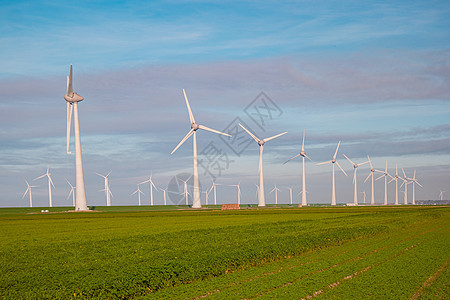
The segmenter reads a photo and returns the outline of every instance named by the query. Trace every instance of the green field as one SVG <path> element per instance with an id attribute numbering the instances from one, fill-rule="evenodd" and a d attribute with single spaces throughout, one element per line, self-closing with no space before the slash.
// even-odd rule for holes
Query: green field
<path id="1" fill-rule="evenodd" d="M 216 206 L 201 210 L 159 206 L 155 207 L 95 207 L 100 212 L 82 213 L 63 213 L 68 208 L 53 208 L 49 214 L 29 214 L 41 210 L 34 208 L 0 208 L 0 299 L 84 298 L 109 299 L 132 298 L 183 299 L 206 298 L 222 299 L 265 298 L 308 299 L 315 297 L 342 299 L 449 299 L 450 271 L 450 207 L 429 206 L 349 207 L 312 207 L 304 208 L 288 207 L 259 209 L 247 207 L 238 211 L 219 211 Z"/>

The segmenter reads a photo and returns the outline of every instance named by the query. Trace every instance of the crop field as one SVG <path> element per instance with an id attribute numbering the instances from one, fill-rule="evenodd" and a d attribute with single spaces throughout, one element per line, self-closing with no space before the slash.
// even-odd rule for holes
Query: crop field
<path id="1" fill-rule="evenodd" d="M 96 207 L 99 212 L 81 213 L 62 213 L 68 208 L 52 208 L 59 213 L 31 214 L 41 209 L 19 208 L 0 208 L 0 299 L 68 299 L 72 298 L 121 299 L 139 298 L 162 299 L 242 299 L 265 298 L 306 299 L 316 298 L 331 299 L 448 299 L 450 295 L 450 207 L 436 206 L 336 207 L 316 207 L 298 208 L 287 207 L 258 209 L 246 207 L 238 211 L 221 211 L 215 207 L 199 210 L 190 210 L 183 207 Z"/>

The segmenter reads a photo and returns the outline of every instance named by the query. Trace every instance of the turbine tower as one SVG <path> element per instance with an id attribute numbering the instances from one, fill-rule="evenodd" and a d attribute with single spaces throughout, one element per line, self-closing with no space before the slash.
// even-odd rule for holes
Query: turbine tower
<path id="1" fill-rule="evenodd" d="M 365 180 L 364 183 L 371 177 L 371 182 L 372 186 L 371 193 L 371 205 L 373 205 L 375 204 L 374 197 L 374 172 L 376 171 L 373 167 L 372 163 L 369 156 L 368 155 L 368 159 L 370 166 L 371 169 L 369 174 Z"/>
<path id="2" fill-rule="evenodd" d="M 368 163 L 369 161 L 364 162 L 362 163 L 356 164 L 351 160 L 344 154 L 342 155 L 353 165 L 354 169 L 353 183 L 354 185 L 354 205 L 358 205 L 357 186 L 357 168 L 362 165 Z"/>
<path id="3" fill-rule="evenodd" d="M 443 194 L 447 191 L 440 190 L 440 192 L 439 196 L 441 201 L 443 201 Z"/>
<path id="4" fill-rule="evenodd" d="M 25 194 L 29 193 L 29 199 L 30 207 L 34 207 L 32 205 L 32 195 L 31 188 L 36 187 L 38 186 L 30 186 L 27 180 L 24 179 L 27 185 L 27 188 L 24 194 L 23 195 L 22 199 L 27 195 Z M 442 195 L 442 190 L 441 193 Z"/>
<path id="5" fill-rule="evenodd" d="M 78 102 L 82 101 L 84 98 L 76 93 L 73 92 L 72 75 L 72 64 L 70 67 L 70 74 L 67 78 L 67 93 L 64 97 L 67 103 L 67 154 L 72 154 L 69 150 L 70 135 L 72 111 L 74 115 L 75 147 L 75 154 L 76 176 L 76 201 L 75 210 L 78 211 L 88 210 L 86 198 L 83 170 L 81 150 L 81 144 L 79 123 L 78 108 Z"/>
<path id="6" fill-rule="evenodd" d="M 104 179 L 104 189 L 100 191 L 105 191 L 105 193 L 107 201 L 107 206 L 111 206 L 111 202 L 110 197 L 112 194 L 111 189 L 110 191 L 109 180 L 109 175 L 111 174 L 111 170 L 106 176 L 102 175 L 103 174 L 95 173 L 99 176 L 103 177 Z"/>
<path id="7" fill-rule="evenodd" d="M 158 190 L 154 183 L 153 184 L 152 177 L 152 173 L 151 173 L 148 180 L 144 181 L 140 183 L 139 184 L 139 185 L 147 183 L 149 183 L 150 187 L 150 205 L 152 206 L 154 205 L 153 196 L 153 189 L 154 187 L 156 191 Z"/>
<path id="8" fill-rule="evenodd" d="M 344 171 L 336 160 L 336 158 L 340 144 L 340 140 L 339 142 L 334 155 L 332 158 L 332 160 L 316 164 L 319 165 L 331 163 L 332 165 L 332 198 L 331 205 L 334 206 L 336 205 L 335 186 L 335 166 L 333 165 L 337 164 L 337 165 L 342 172 L 347 176 L 346 172 Z"/>
<path id="9" fill-rule="evenodd" d="M 269 192 L 271 193 L 275 191 L 275 202 L 276 206 L 278 204 L 278 200 L 277 195 L 278 191 L 282 191 L 276 187 L 278 186 L 275 185 L 274 189 L 273 189 Z"/>
<path id="10" fill-rule="evenodd" d="M 144 193 L 140 190 L 140 186 L 138 184 L 137 186 L 137 190 L 130 195 L 131 196 L 135 194 L 138 194 L 138 205 L 141 206 L 141 194 L 144 195 Z"/>
<path id="11" fill-rule="evenodd" d="M 377 180 L 378 180 L 384 177 L 385 181 L 384 201 L 384 205 L 387 205 L 387 183 L 388 185 L 387 178 L 388 176 L 392 178 L 393 178 L 389 173 L 388 175 L 387 168 L 387 161 L 386 159 L 386 164 L 385 171 L 377 170 L 375 170 L 376 172 L 383 173 L 381 176 L 376 179 Z"/>
<path id="12" fill-rule="evenodd" d="M 265 206 L 264 184 L 263 173 L 263 164 L 262 159 L 263 149 L 263 145 L 267 142 L 278 137 L 283 135 L 287 133 L 287 131 L 268 138 L 262 139 L 260 139 L 244 127 L 239 123 L 240 127 L 244 129 L 258 144 L 260 149 L 259 166 L 259 175 L 260 179 L 259 183 L 259 189 L 258 206 L 262 206 L 261 207 Z"/>
<path id="13" fill-rule="evenodd" d="M 229 185 L 232 186 L 237 187 L 237 195 L 238 205 L 240 205 L 241 193 L 240 186 L 240 182 L 236 185 Z"/>
<path id="14" fill-rule="evenodd" d="M 214 205 L 217 205 L 217 199 L 216 186 L 220 186 L 222 184 L 216 184 L 215 181 L 212 181 L 212 187 L 211 187 L 209 192 L 211 192 L 212 188 L 214 191 Z"/>
<path id="15" fill-rule="evenodd" d="M 162 189 L 163 193 L 164 204 L 166 207 L 167 203 L 166 199 L 167 193 L 167 188 L 165 189 L 160 188 L 161 191 Z"/>
<path id="16" fill-rule="evenodd" d="M 33 181 L 44 177 L 46 176 L 48 177 L 48 181 L 49 199 L 49 207 L 52 207 L 52 192 L 51 188 L 52 186 L 55 187 L 50 176 L 51 174 L 49 173 L 49 169 L 48 167 L 46 173 L 34 179 L 33 180 Z"/>
<path id="17" fill-rule="evenodd" d="M 409 182 L 407 177 L 403 168 L 402 167 L 402 171 L 404 176 L 405 177 L 401 178 L 403 181 L 403 182 L 401 186 L 404 184 L 405 185 L 404 194 L 404 205 L 407 205 L 408 204 L 407 197 L 407 185 L 412 182 Z"/>
<path id="18" fill-rule="evenodd" d="M 286 164 L 289 161 L 299 156 L 302 156 L 302 181 L 302 206 L 306 206 L 307 205 L 306 192 L 306 183 L 305 164 L 305 157 L 311 161 L 312 161 L 306 154 L 305 149 L 304 151 L 305 134 L 305 130 L 303 134 L 302 148 L 301 152 L 295 156 L 291 158 L 282 164 Z"/>
<path id="19" fill-rule="evenodd" d="M 67 183 L 68 183 L 71 188 L 71 189 L 68 195 L 67 200 L 69 199 L 72 194 L 72 203 L 74 207 L 75 205 L 75 191 L 74 193 L 75 187 L 66 179 L 65 179 Z"/>
<path id="20" fill-rule="evenodd" d="M 390 176 L 393 178 L 387 183 L 392 183 L 390 182 L 395 181 L 396 183 L 396 188 L 395 201 L 395 205 L 399 205 L 398 198 L 398 179 L 402 179 L 398 176 L 398 167 L 396 163 L 396 173 L 394 177 Z"/>
<path id="21" fill-rule="evenodd" d="M 406 178 L 411 181 L 409 182 L 412 183 L 412 188 L 413 190 L 412 195 L 413 193 L 412 203 L 413 205 L 417 204 L 415 202 L 415 184 L 417 184 L 421 187 L 424 187 L 416 180 L 415 176 L 416 172 L 414 169 L 414 173 L 413 178 Z"/>
<path id="22" fill-rule="evenodd" d="M 193 168 L 194 174 L 193 200 L 193 208 L 201 208 L 200 192 L 199 185 L 198 167 L 197 150 L 197 145 L 196 130 L 200 129 L 227 136 L 231 137 L 231 135 L 209 128 L 203 125 L 199 125 L 195 120 L 188 101 L 185 90 L 183 88 L 183 92 L 185 99 L 189 115 L 191 127 L 190 131 L 186 135 L 174 149 L 171 153 L 172 155 L 192 134 L 193 138 L 193 158 L 194 164 Z"/>

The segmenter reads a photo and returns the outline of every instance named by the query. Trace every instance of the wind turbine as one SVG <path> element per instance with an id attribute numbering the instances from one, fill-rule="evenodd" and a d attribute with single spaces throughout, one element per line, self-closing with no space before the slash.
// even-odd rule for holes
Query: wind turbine
<path id="1" fill-rule="evenodd" d="M 275 191 L 275 202 L 276 206 L 278 204 L 277 195 L 278 191 L 282 191 L 280 189 L 279 190 L 275 184 L 274 190 L 273 188 L 270 192 L 271 193 Z"/>
<path id="2" fill-rule="evenodd" d="M 66 179 L 65 179 L 67 183 L 68 183 L 71 188 L 71 189 L 68 195 L 67 200 L 69 199 L 72 194 L 72 198 L 73 206 L 75 206 L 75 193 L 74 191 L 75 187 Z"/>
<path id="3" fill-rule="evenodd" d="M 217 199 L 216 186 L 220 186 L 222 184 L 216 184 L 215 181 L 212 181 L 212 188 L 211 186 L 209 193 L 213 188 L 214 192 L 214 205 L 217 205 Z"/>
<path id="4" fill-rule="evenodd" d="M 440 190 L 440 192 L 439 196 L 441 201 L 443 201 L 443 194 L 447 191 Z"/>
<path id="5" fill-rule="evenodd" d="M 174 149 L 171 153 L 172 155 L 192 134 L 193 138 L 193 156 L 194 164 L 193 168 L 194 174 L 194 180 L 193 195 L 194 193 L 193 202 L 193 208 L 201 208 L 200 192 L 199 185 L 198 167 L 197 150 L 197 145 L 196 130 L 200 129 L 227 136 L 231 137 L 231 135 L 209 128 L 203 125 L 199 125 L 195 120 L 188 101 L 185 90 L 183 88 L 183 92 L 185 99 L 189 115 L 191 125 L 191 129 L 186 135 Z"/>
<path id="6" fill-rule="evenodd" d="M 188 205 L 189 205 L 188 200 L 188 196 L 190 195 L 188 191 L 187 184 L 188 180 L 189 181 L 190 177 L 188 178 L 187 179 L 187 180 L 184 180 L 180 179 L 184 184 L 184 189 L 183 193 L 185 197 L 185 204 Z"/>
<path id="7" fill-rule="evenodd" d="M 141 206 L 141 194 L 144 195 L 144 193 L 140 190 L 140 186 L 138 184 L 137 186 L 137 190 L 130 195 L 131 196 L 137 193 L 138 195 L 138 205 Z"/>
<path id="8" fill-rule="evenodd" d="M 366 192 L 364 191 L 360 193 L 364 194 L 363 195 L 363 201 L 365 205 L 366 202 Z"/>
<path id="9" fill-rule="evenodd" d="M 371 169 L 369 174 L 365 180 L 364 183 L 370 178 L 368 177 L 372 177 L 372 181 L 371 200 L 371 205 L 373 205 L 375 204 L 374 197 L 374 172 L 376 171 L 373 167 L 372 163 L 369 156 L 368 155 L 368 159 L 370 166 Z"/>
<path id="10" fill-rule="evenodd" d="M 302 176 L 302 206 L 306 206 L 307 205 L 306 192 L 306 183 L 305 164 L 305 157 L 311 161 L 312 161 L 306 154 L 305 150 L 304 149 L 305 135 L 305 131 L 304 129 L 302 145 L 302 149 L 300 153 L 295 156 L 291 158 L 282 164 L 286 164 L 289 161 L 299 156 L 302 156 L 302 167 L 303 171 Z"/>
<path id="11" fill-rule="evenodd" d="M 263 149 L 263 145 L 267 142 L 278 137 L 283 135 L 287 133 L 287 131 L 268 138 L 262 139 L 260 139 L 244 127 L 239 123 L 239 126 L 245 130 L 258 144 L 260 149 L 259 166 L 259 172 L 260 178 L 258 204 L 258 206 L 265 206 L 264 184 L 263 175 L 263 164 L 262 159 Z"/>
<path id="12" fill-rule="evenodd" d="M 407 197 L 407 185 L 412 182 L 408 182 L 408 179 L 403 168 L 402 167 L 402 171 L 404 176 L 405 177 L 401 178 L 403 181 L 403 182 L 401 186 L 404 184 L 405 185 L 404 194 L 404 205 L 407 205 L 408 204 Z"/>
<path id="13" fill-rule="evenodd" d="M 406 178 L 412 183 L 413 193 L 412 204 L 415 205 L 415 184 L 417 184 L 421 187 L 424 187 L 416 180 L 415 176 L 416 172 L 414 169 L 414 173 L 413 178 Z"/>
<path id="14" fill-rule="evenodd" d="M 148 180 L 144 181 L 140 183 L 139 184 L 139 185 L 147 183 L 149 183 L 150 187 L 150 205 L 152 206 L 154 205 L 153 198 L 153 186 L 157 192 L 157 190 L 158 190 L 152 180 L 152 173 L 151 173 Z"/>
<path id="15" fill-rule="evenodd" d="M 395 180 L 396 184 L 396 190 L 395 201 L 395 205 L 399 205 L 398 198 L 398 179 L 402 179 L 398 176 L 398 167 L 396 163 L 396 173 L 394 177 L 392 177 L 392 179 L 387 183 L 390 183 Z"/>
<path id="16" fill-rule="evenodd" d="M 166 199 L 167 189 L 168 188 L 164 189 L 160 188 L 161 191 L 162 189 L 163 193 L 164 205 L 167 205 Z"/>
<path id="17" fill-rule="evenodd" d="M 336 158 L 340 144 L 340 140 L 339 142 L 334 155 L 332 158 L 332 160 L 316 164 L 319 165 L 331 163 L 332 165 L 332 198 L 331 205 L 334 206 L 336 205 L 335 186 L 335 166 L 333 165 L 337 164 L 337 165 L 342 172 L 347 176 L 346 172 L 344 171 L 336 160 Z"/>
<path id="18" fill-rule="evenodd" d="M 362 163 L 356 164 L 351 160 L 344 154 L 342 155 L 353 165 L 354 169 L 353 183 L 354 185 L 354 205 L 358 205 L 357 187 L 357 168 L 360 166 L 365 164 L 369 162 L 369 161 L 364 162 Z"/>
<path id="19" fill-rule="evenodd" d="M 49 169 L 48 167 L 46 173 L 34 179 L 33 180 L 33 181 L 44 177 L 46 176 L 48 177 L 48 181 L 49 197 L 49 206 L 52 207 L 52 193 L 51 186 L 55 187 L 50 176 L 51 174 L 49 173 Z"/>
<path id="20" fill-rule="evenodd" d="M 392 179 L 393 178 L 389 173 L 388 175 L 387 168 L 387 159 L 386 161 L 386 166 L 384 171 L 379 170 L 375 170 L 376 172 L 383 173 L 381 176 L 376 179 L 377 180 L 378 180 L 384 177 L 385 181 L 384 201 L 384 205 L 387 205 L 387 178 L 389 175 Z"/>
<path id="21" fill-rule="evenodd" d="M 238 205 L 240 205 L 241 190 L 240 189 L 240 182 L 236 185 L 229 185 L 232 186 L 237 187 L 237 193 Z"/>
<path id="22" fill-rule="evenodd" d="M 103 177 L 104 179 L 104 189 L 100 191 L 104 191 L 106 196 L 107 202 L 107 206 L 111 206 L 111 202 L 110 197 L 112 194 L 111 189 L 110 191 L 109 180 L 109 175 L 111 174 L 111 170 L 106 176 L 102 175 L 103 174 L 95 173 L 99 176 Z"/>
<path id="23" fill-rule="evenodd" d="M 69 150 L 70 135 L 72 112 L 73 110 L 74 118 L 75 148 L 76 181 L 76 202 L 75 209 L 76 211 L 83 210 L 88 210 L 85 189 L 83 171 L 81 149 L 81 144 L 79 123 L 78 110 L 78 102 L 82 101 L 84 98 L 76 93 L 73 92 L 72 75 L 72 64 L 70 67 L 70 74 L 67 78 L 67 93 L 64 97 L 67 103 L 67 154 L 72 154 Z"/>
<path id="24" fill-rule="evenodd" d="M 24 179 L 27 185 L 27 188 L 24 194 L 23 195 L 22 199 L 27 195 L 25 194 L 29 193 L 29 199 L 30 207 L 32 207 L 32 195 L 31 188 L 36 187 L 38 186 L 30 186 L 27 180 Z M 442 194 L 442 191 L 441 192 Z"/>
<path id="25" fill-rule="evenodd" d="M 292 190 L 292 186 L 286 188 L 290 189 L 289 190 L 290 194 L 290 205 L 294 204 L 293 203 Z"/>

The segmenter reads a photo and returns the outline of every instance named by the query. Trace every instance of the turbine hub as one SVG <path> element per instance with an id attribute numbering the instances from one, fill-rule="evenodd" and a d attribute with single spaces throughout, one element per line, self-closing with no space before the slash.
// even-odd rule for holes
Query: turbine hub
<path id="1" fill-rule="evenodd" d="M 69 94 L 64 95 L 64 99 L 68 102 L 72 102 L 70 103 L 82 101 L 84 98 L 76 93 L 74 93 L 72 97 L 68 95 Z"/>
<path id="2" fill-rule="evenodd" d="M 336 163 L 336 159 L 332 159 L 331 163 L 332 161 L 332 163 Z"/>
<path id="3" fill-rule="evenodd" d="M 305 151 L 301 151 L 300 154 L 302 156 L 306 156 L 306 155 Z"/>
<path id="4" fill-rule="evenodd" d="M 263 140 L 259 140 L 258 142 L 259 146 L 263 146 L 265 142 Z"/>
<path id="5" fill-rule="evenodd" d="M 195 131 L 199 129 L 199 125 L 196 123 L 192 123 L 191 125 L 191 129 L 193 129 Z"/>

